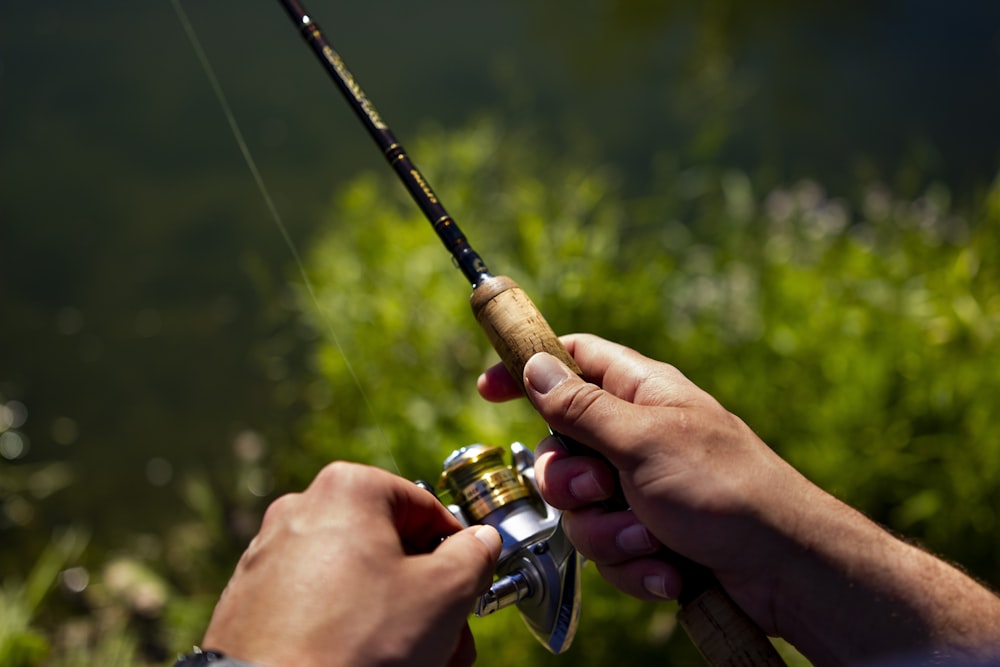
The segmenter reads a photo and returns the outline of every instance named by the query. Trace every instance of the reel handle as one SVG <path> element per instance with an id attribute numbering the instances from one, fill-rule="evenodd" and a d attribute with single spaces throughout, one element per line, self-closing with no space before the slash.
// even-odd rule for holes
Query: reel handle
<path id="1" fill-rule="evenodd" d="M 682 558 L 682 571 L 684 582 L 678 619 L 690 638 L 707 662 L 714 667 L 749 667 L 759 665 L 770 667 L 784 667 L 784 662 L 761 629 L 732 601 L 708 569 Z M 537 352 L 547 352 L 558 358 L 579 375 L 581 370 L 532 301 L 513 279 L 503 276 L 490 276 L 476 285 L 470 298 L 473 313 L 510 374 L 523 389 L 523 372 L 526 362 Z M 560 436 L 570 449 L 584 450 L 592 456 L 596 453 L 579 444 Z"/>

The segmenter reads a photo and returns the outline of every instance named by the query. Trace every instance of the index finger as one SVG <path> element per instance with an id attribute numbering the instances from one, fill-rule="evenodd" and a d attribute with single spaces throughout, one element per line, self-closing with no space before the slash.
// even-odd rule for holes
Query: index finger
<path id="1" fill-rule="evenodd" d="M 589 334 L 571 334 L 560 339 L 581 369 L 583 379 L 600 387 L 612 395 L 637 405 L 664 406 L 678 407 L 689 403 L 694 396 L 700 396 L 701 391 L 691 392 L 697 389 L 678 369 L 669 364 L 649 358 L 629 347 Z"/>
<path id="2" fill-rule="evenodd" d="M 522 389 L 510 374 L 503 363 L 497 363 L 482 373 L 477 380 L 477 389 L 482 397 L 491 402 L 503 402 L 525 396 Z"/>
<path id="3" fill-rule="evenodd" d="M 448 511 L 433 494 L 412 482 L 380 468 L 348 462 L 338 461 L 327 466 L 320 472 L 301 497 L 314 508 L 313 514 L 319 522 L 337 521 L 372 534 L 382 532 L 387 540 L 390 527 L 406 551 L 430 552 L 444 537 L 460 530 L 462 526 Z"/>
<path id="4" fill-rule="evenodd" d="M 462 529 L 462 525 L 445 507 L 435 495 L 414 483 L 397 476 L 389 474 L 392 479 L 391 493 L 388 499 L 388 505 L 402 542 L 415 552 L 427 552 L 433 550 L 442 539 Z"/>
<path id="5" fill-rule="evenodd" d="M 682 403 L 680 389 L 691 384 L 683 374 L 671 365 L 651 359 L 628 347 L 591 334 L 577 333 L 559 337 L 562 343 L 581 369 L 583 379 L 596 385 L 618 397 L 640 405 L 674 405 Z M 477 389 L 483 398 L 492 402 L 503 402 L 525 396 L 520 387 L 502 363 L 497 363 L 482 373 L 477 380 Z M 654 378 L 667 381 L 655 384 L 648 381 Z"/>

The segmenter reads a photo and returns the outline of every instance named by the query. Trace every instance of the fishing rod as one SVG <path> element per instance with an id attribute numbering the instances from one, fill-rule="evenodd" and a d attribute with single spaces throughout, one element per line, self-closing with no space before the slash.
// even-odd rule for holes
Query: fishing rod
<path id="1" fill-rule="evenodd" d="M 495 583 L 480 600 L 476 612 L 484 615 L 511 604 L 517 605 L 535 636 L 555 654 L 567 649 L 573 638 L 580 607 L 579 571 L 582 561 L 562 533 L 558 511 L 543 502 L 534 482 L 532 453 L 517 443 L 511 447 L 513 466 L 504 465 L 501 448 L 475 445 L 458 450 L 445 461 L 441 484 L 455 501 L 448 509 L 463 523 L 489 523 L 499 529 L 504 541 Z M 557 357 L 578 374 L 582 372 L 527 294 L 510 278 L 492 274 L 414 164 L 337 53 L 298 0 L 279 0 L 298 29 L 432 226 L 473 289 L 470 301 L 473 313 L 512 377 L 523 387 L 523 367 L 534 354 L 544 351 Z M 785 664 L 760 628 L 728 597 L 710 570 L 685 559 L 671 557 L 683 575 L 678 620 L 707 662 L 715 667 L 740 667 L 748 665 L 781 666 Z M 571 449 L 593 453 L 577 443 L 567 442 Z"/>
<path id="2" fill-rule="evenodd" d="M 431 225 L 459 268 L 473 287 L 472 307 L 477 318 L 515 379 L 521 383 L 523 367 L 533 353 L 543 351 L 553 354 L 578 373 L 579 368 L 529 298 L 512 279 L 502 276 L 494 276 L 435 194 L 425 177 L 418 170 L 335 50 L 329 45 L 316 22 L 312 20 L 298 0 L 279 0 L 350 105 Z"/>

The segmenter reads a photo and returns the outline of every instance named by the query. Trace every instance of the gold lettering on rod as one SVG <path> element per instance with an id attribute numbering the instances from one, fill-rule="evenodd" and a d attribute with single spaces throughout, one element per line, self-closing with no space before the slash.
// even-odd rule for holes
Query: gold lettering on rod
<path id="1" fill-rule="evenodd" d="M 415 169 L 411 169 L 410 174 L 418 184 L 431 203 L 437 204 L 438 201 L 428 185 L 424 180 L 419 172 Z"/>
<path id="2" fill-rule="evenodd" d="M 339 55 L 329 46 L 325 45 L 322 50 L 327 60 L 334 68 L 345 83 L 355 99 L 358 101 L 368 118 L 377 129 L 384 130 L 389 129 L 375 109 L 343 62 Z"/>

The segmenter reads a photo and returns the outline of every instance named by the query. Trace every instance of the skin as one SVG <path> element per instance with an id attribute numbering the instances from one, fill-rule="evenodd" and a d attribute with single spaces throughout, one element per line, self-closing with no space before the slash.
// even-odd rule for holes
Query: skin
<path id="1" fill-rule="evenodd" d="M 205 647 L 257 665 L 340 666 L 361 667 L 395 665 L 463 667 L 475 662 L 475 646 L 466 621 L 476 598 L 489 587 L 501 548 L 500 535 L 490 526 L 476 526 L 464 530 L 434 496 L 412 483 L 383 470 L 339 461 L 326 467 L 303 493 L 282 496 L 268 508 L 259 533 L 243 555 L 217 605 L 203 641 Z"/>
<path id="2" fill-rule="evenodd" d="M 900 540 L 807 480 L 758 438 L 749 427 L 670 365 L 646 358 L 635 351 L 590 335 L 565 336 L 564 344 L 582 370 L 582 379 L 549 354 L 538 353 L 526 364 L 523 378 L 528 398 L 552 428 L 591 448 L 596 456 L 572 455 L 553 437 L 542 442 L 536 451 L 536 476 L 546 501 L 565 511 L 563 525 L 571 540 L 609 582 L 630 595 L 646 600 L 677 597 L 682 584 L 678 572 L 656 553 L 664 546 L 712 569 L 730 596 L 767 634 L 784 637 L 816 665 L 850 665 L 906 657 L 911 663 L 1000 660 L 1000 599 L 956 568 Z M 488 400 L 503 401 L 523 394 L 501 365 L 480 376 L 478 390 Z M 609 511 L 606 504 L 618 484 L 630 510 Z"/>

